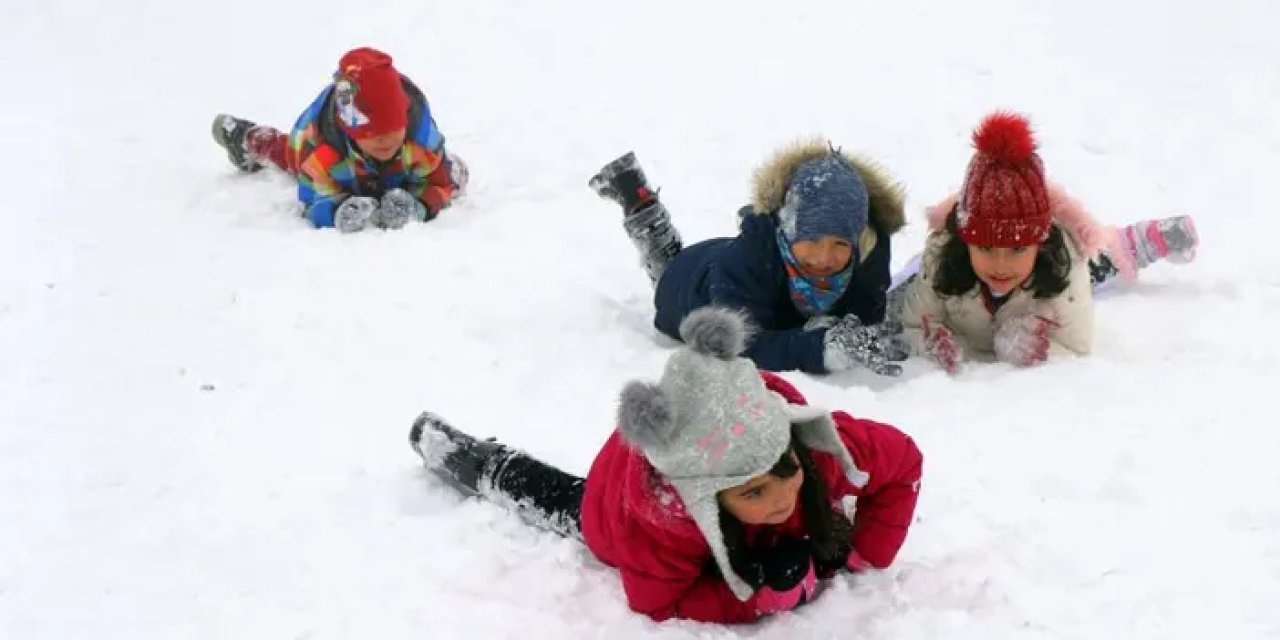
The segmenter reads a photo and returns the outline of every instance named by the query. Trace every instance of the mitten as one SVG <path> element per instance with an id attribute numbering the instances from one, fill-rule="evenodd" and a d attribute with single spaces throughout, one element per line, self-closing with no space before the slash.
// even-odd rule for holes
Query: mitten
<path id="1" fill-rule="evenodd" d="M 378 207 L 373 217 L 373 221 L 376 226 L 386 229 L 400 229 L 411 219 L 419 221 L 425 221 L 427 217 L 427 210 L 424 204 L 404 189 L 396 188 L 388 191 L 384 194 Z"/>
<path id="2" fill-rule="evenodd" d="M 925 315 L 922 319 L 923 339 L 924 349 L 927 355 L 951 375 L 957 373 L 963 360 L 963 352 L 953 333 L 944 324 L 932 320 Z"/>
<path id="3" fill-rule="evenodd" d="M 1049 339 L 1050 331 L 1057 323 L 1041 316 L 1034 315 L 1011 318 L 998 327 L 994 339 L 994 346 L 997 357 L 1002 361 L 1018 366 L 1030 366 L 1041 363 L 1047 360 L 1050 343 Z"/>
<path id="4" fill-rule="evenodd" d="M 865 325 L 855 316 L 851 314 L 843 317 L 826 331 L 824 338 L 824 363 L 829 371 L 840 371 L 850 368 L 857 363 L 880 375 L 897 376 L 902 372 L 901 366 L 889 362 L 906 360 L 908 349 L 901 336 L 901 325 L 896 322 L 887 322 L 876 325 Z"/>
<path id="5" fill-rule="evenodd" d="M 845 568 L 854 573 L 868 570 L 874 568 L 871 564 L 860 555 L 856 550 L 852 550 L 846 560 Z"/>
<path id="6" fill-rule="evenodd" d="M 759 563 L 761 584 L 756 593 L 756 604 L 761 613 L 769 614 L 793 609 L 810 600 L 816 592 L 817 580 L 812 557 L 812 548 L 809 541 L 800 539 L 783 539 L 779 544 L 763 552 Z"/>
<path id="7" fill-rule="evenodd" d="M 364 196 L 352 196 L 345 199 L 338 207 L 335 213 L 335 225 L 338 230 L 345 233 L 357 232 L 363 230 L 367 225 L 378 207 L 378 201 L 372 197 Z"/>

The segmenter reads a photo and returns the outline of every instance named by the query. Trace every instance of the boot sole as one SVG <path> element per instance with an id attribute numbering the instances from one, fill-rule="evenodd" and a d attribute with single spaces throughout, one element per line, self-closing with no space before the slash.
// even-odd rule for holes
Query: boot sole
<path id="1" fill-rule="evenodd" d="M 229 135 L 224 125 L 225 120 L 233 117 L 226 114 L 220 114 L 215 117 L 211 126 L 211 134 L 217 144 L 224 149 L 228 156 L 229 161 L 237 168 L 248 173 L 253 173 L 262 169 L 264 166 L 256 162 L 247 162 L 247 158 L 243 160 L 238 159 L 231 149 L 231 143 L 227 136 Z"/>

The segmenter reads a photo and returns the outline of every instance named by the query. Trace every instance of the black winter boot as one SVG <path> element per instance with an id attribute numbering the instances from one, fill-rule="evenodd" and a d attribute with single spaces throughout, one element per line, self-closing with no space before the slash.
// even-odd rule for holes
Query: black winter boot
<path id="1" fill-rule="evenodd" d="M 683 248 L 682 239 L 670 220 L 670 215 L 663 203 L 655 199 L 636 211 L 624 217 L 624 229 L 639 253 L 642 265 L 655 287 L 672 260 Z"/>
<path id="2" fill-rule="evenodd" d="M 681 236 L 671 222 L 669 213 L 649 183 L 633 152 L 629 152 L 604 166 L 598 173 L 589 180 L 589 185 L 599 196 L 617 202 L 624 209 L 624 229 L 636 247 L 644 267 L 652 283 L 656 285 L 669 263 L 683 248 Z"/>
<path id="3" fill-rule="evenodd" d="M 482 483 L 491 483 L 493 473 L 510 452 L 505 446 L 491 440 L 479 440 L 450 426 L 444 419 L 430 412 L 423 412 L 413 423 L 409 436 L 410 444 L 421 456 L 427 469 L 469 495 L 479 495 L 482 491 Z"/>
<path id="4" fill-rule="evenodd" d="M 211 132 L 216 142 L 226 150 L 229 159 L 234 166 L 242 171 L 252 173 L 260 170 L 264 167 L 254 159 L 245 147 L 245 140 L 247 132 L 256 125 L 252 122 L 225 114 L 218 114 L 212 123 Z"/>
<path id="5" fill-rule="evenodd" d="M 633 152 L 629 152 L 607 164 L 589 180 L 589 187 L 602 197 L 616 202 L 622 206 L 625 214 L 630 215 L 643 206 L 657 198 L 657 194 L 648 183 L 646 177 Z"/>

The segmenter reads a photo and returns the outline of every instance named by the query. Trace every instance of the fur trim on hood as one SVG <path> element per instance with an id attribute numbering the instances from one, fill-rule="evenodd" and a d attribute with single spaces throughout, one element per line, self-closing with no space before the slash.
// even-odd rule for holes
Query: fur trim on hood
<path id="1" fill-rule="evenodd" d="M 1136 273 L 1136 267 L 1128 257 L 1128 252 L 1122 248 L 1120 235 L 1115 228 L 1098 223 L 1080 201 L 1072 197 L 1059 184 L 1049 183 L 1047 189 L 1051 213 L 1054 222 L 1064 230 L 1083 256 L 1093 261 L 1104 251 L 1125 277 L 1131 280 Z M 947 217 L 958 202 L 959 194 L 954 192 L 939 203 L 925 209 L 930 230 L 942 230 L 945 226 Z"/>
<path id="2" fill-rule="evenodd" d="M 758 215 L 772 215 L 782 206 L 792 177 L 799 166 L 807 161 L 824 158 L 832 151 L 827 141 L 817 138 L 796 141 L 776 151 L 772 157 L 755 171 L 753 178 L 752 207 Z M 888 173 L 873 161 L 841 150 L 842 156 L 861 176 L 866 186 L 869 198 L 868 220 L 877 230 L 890 235 L 901 229 L 905 224 L 904 202 L 905 191 L 902 185 L 894 181 Z"/>

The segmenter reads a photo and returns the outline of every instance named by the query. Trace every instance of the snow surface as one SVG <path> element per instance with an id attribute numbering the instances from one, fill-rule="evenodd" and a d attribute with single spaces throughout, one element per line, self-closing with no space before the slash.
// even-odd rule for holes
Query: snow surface
<path id="1" fill-rule="evenodd" d="M 1270 0 L 1203 2 L 841 2 L 386 2 L 83 3 L 6 1 L 0 50 L 5 189 L 0 238 L 0 638 L 1047 638 L 1280 638 L 1280 431 L 1273 411 L 1280 360 L 1274 322 L 1280 307 L 1280 223 L 1268 193 L 1280 163 L 1279 8 Z M 954 379 L 919 361 L 897 382 L 859 373 L 823 378 L 788 374 L 813 401 L 896 424 L 917 438 L 927 457 L 919 519 L 893 569 L 834 583 L 815 604 L 750 628 L 652 622 L 627 610 L 617 576 L 578 545 L 529 528 L 492 505 L 460 500 L 423 472 L 405 437 L 418 410 L 430 408 L 480 435 L 494 435 L 580 473 L 610 431 L 616 393 L 627 379 L 656 377 L 671 344 L 652 330 L 649 286 L 611 208 L 584 186 L 591 172 L 634 148 L 689 240 L 730 233 L 752 169 L 778 144 L 811 132 L 875 157 L 909 185 L 913 225 L 894 240 L 896 266 L 923 245 L 922 208 L 959 184 L 971 126 L 995 106 L 1031 114 L 1051 173 L 1110 223 L 1191 211 L 1205 243 L 1194 265 L 1152 267 L 1136 286 L 1099 301 L 1097 354 L 1026 371 L 976 365 Z M 273 173 L 237 176 L 208 136 L 210 118 L 224 110 L 286 128 L 326 81 L 341 51 L 364 43 L 383 47 L 427 90 L 443 130 L 473 171 L 469 198 L 429 225 L 348 236 L 310 229 L 297 216 L 290 181 Z"/>

